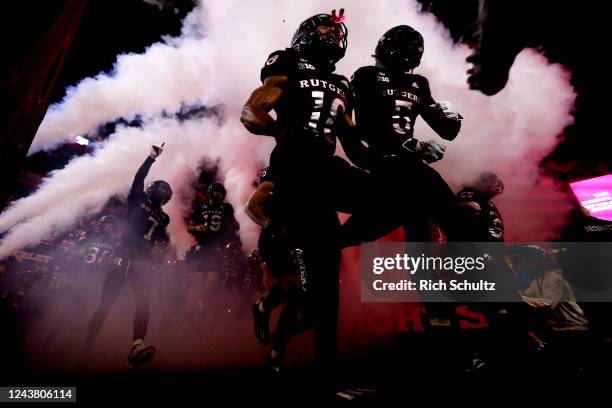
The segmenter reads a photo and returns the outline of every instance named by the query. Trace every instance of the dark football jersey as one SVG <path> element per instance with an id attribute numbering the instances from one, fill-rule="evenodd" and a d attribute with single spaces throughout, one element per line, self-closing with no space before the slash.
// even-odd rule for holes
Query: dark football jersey
<path id="1" fill-rule="evenodd" d="M 460 126 L 460 122 L 443 118 L 434 111 L 435 102 L 431 95 L 429 84 L 425 77 L 415 74 L 409 74 L 393 77 L 384 70 L 374 66 L 365 66 L 357 70 L 353 75 L 351 84 L 354 96 L 356 123 L 362 136 L 367 143 L 375 157 L 393 154 L 397 155 L 414 152 L 417 140 L 413 138 L 414 126 L 417 116 L 421 115 L 426 122 L 439 134 L 444 137 L 447 132 L 454 133 L 450 138 L 454 137 Z"/>
<path id="2" fill-rule="evenodd" d="M 301 140 L 287 140 L 287 143 L 296 143 L 313 147 L 331 155 L 335 152 L 336 140 L 336 125 L 343 114 L 352 112 L 349 81 L 343 76 L 323 71 L 292 49 L 273 52 L 269 57 L 261 71 L 261 79 L 263 83 L 268 76 L 284 76 L 288 77 L 288 83 L 283 84 L 283 94 L 274 108 L 277 115 L 278 124 L 289 131 L 289 138 L 301 138 Z"/>
<path id="3" fill-rule="evenodd" d="M 145 161 L 136 174 L 132 187 L 128 196 L 128 212 L 126 220 L 126 232 L 124 240 L 125 246 L 122 250 L 139 252 L 132 255 L 144 255 L 149 254 L 155 241 L 163 241 L 167 240 L 166 228 L 170 220 L 168 215 L 159 207 L 153 207 L 147 195 L 144 191 L 144 180 L 154 160 L 149 157 Z"/>
<path id="4" fill-rule="evenodd" d="M 210 203 L 197 205 L 190 216 L 190 221 L 198 225 L 203 224 L 207 227 L 206 231 L 200 232 L 194 232 L 193 234 L 197 241 L 201 244 L 213 239 L 220 239 L 220 244 L 231 239 L 234 233 L 232 224 L 235 218 L 233 206 L 225 202 L 215 204 Z"/>
<path id="5" fill-rule="evenodd" d="M 124 260 L 117 252 L 120 242 L 105 234 L 96 234 L 91 238 L 85 240 L 78 252 L 78 259 L 80 263 L 91 267 L 104 269 L 110 266 L 121 267 L 124 265 Z"/>
<path id="6" fill-rule="evenodd" d="M 504 227 L 501 215 L 496 206 L 489 200 L 484 197 L 474 189 L 464 188 L 457 195 L 458 199 L 464 202 L 473 201 L 479 204 L 481 211 L 476 220 L 476 224 L 470 227 L 474 228 L 473 240 L 483 242 L 500 242 L 504 241 Z"/>
<path id="7" fill-rule="evenodd" d="M 250 292 L 257 290 L 262 287 L 263 281 L 263 276 L 264 272 L 260 265 L 256 265 L 248 264 L 243 275 L 241 289 L 245 291 Z"/>

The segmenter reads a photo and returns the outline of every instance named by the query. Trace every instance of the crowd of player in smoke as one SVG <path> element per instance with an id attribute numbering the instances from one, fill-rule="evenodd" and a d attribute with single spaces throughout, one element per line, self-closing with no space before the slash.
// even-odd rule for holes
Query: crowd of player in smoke
<path id="1" fill-rule="evenodd" d="M 83 361 L 93 352 L 95 340 L 122 287 L 130 284 L 135 302 L 133 341 L 128 357 L 129 366 L 137 367 L 150 361 L 156 349 L 144 343 L 149 319 L 149 301 L 153 288 L 152 270 L 168 275 L 216 272 L 221 275 L 217 286 L 205 279 L 185 279 L 184 331 L 188 331 L 197 315 L 197 303 L 210 299 L 206 292 L 223 288 L 223 308 L 248 310 L 262 288 L 264 266 L 278 280 L 252 307 L 256 336 L 263 345 L 270 345 L 269 364 L 274 372 L 280 371 L 288 341 L 298 333 L 313 327 L 317 362 L 330 375 L 337 360 L 338 271 L 342 248 L 377 239 L 401 226 L 409 241 L 432 241 L 431 220 L 449 241 L 503 241 L 503 219 L 490 199 L 503 192 L 503 184 L 495 174 L 484 173 L 474 185 L 454 194 L 439 174 L 427 164 L 443 159 L 446 147 L 437 141 L 422 141 L 413 137 L 414 123 L 419 115 L 445 140 L 452 141 L 460 131 L 462 116 L 447 103 L 434 101 L 426 78 L 412 72 L 419 64 L 423 49 L 423 37 L 409 26 L 394 27 L 381 38 L 374 54 L 378 65 L 359 68 L 352 81 L 333 73 L 336 62 L 343 57 L 348 35 L 342 14 L 334 13 L 314 16 L 300 25 L 289 49 L 272 53 L 262 69 L 262 87 L 254 91 L 243 111 L 242 122 L 252 133 L 275 137 L 277 143 L 260 183 L 246 207 L 251 218 L 263 227 L 259 242 L 263 262 L 255 252 L 246 258 L 235 233 L 239 228 L 230 205 L 224 202 L 226 191 L 220 183 L 212 183 L 207 189 L 205 202 L 197 202 L 188 227 L 197 242 L 180 261 L 166 251 L 168 216 L 162 208 L 172 197 L 171 185 L 158 179 L 145 188 L 145 176 L 164 148 L 156 145 L 135 176 L 123 214 L 107 214 L 83 221 L 76 229 L 61 234 L 31 251 L 24 250 L 14 253 L 2 276 L 3 294 L 17 308 L 36 304 L 38 299 L 64 290 L 74 297 L 85 296 L 78 283 L 82 274 L 98 274 L 98 285 L 88 286 L 101 301 L 89 321 L 83 351 Z M 566 330 L 582 334 L 588 327 L 583 311 L 569 292 L 561 303 L 566 309 L 557 317 Z M 532 247 L 531 280 L 546 279 L 562 284 L 557 275 L 551 274 L 547 255 Z M 534 307 L 550 307 L 537 302 L 547 295 L 527 284 L 524 300 Z M 269 325 L 271 311 L 284 304 L 273 337 Z M 354 166 L 334 155 L 337 137 Z M 341 228 L 336 211 L 353 214 Z M 474 362 L 475 368 L 482 366 L 480 356 Z M 350 112 L 354 106 L 356 127 Z M 275 108 L 277 120 L 268 114 Z"/>
<path id="2" fill-rule="evenodd" d="M 168 184 L 162 181 L 155 181 L 144 188 L 144 179 L 155 158 L 163 149 L 155 146 L 134 180 L 134 187 L 127 201 L 112 200 L 100 214 L 80 219 L 72 228 L 49 236 L 38 245 L 15 251 L 1 265 L 0 291 L 3 303 L 8 304 L 20 318 L 20 325 L 26 327 L 53 314 L 57 304 L 64 303 L 70 305 L 66 312 L 71 316 L 79 315 L 86 299 L 97 299 L 97 306 L 89 321 L 80 363 L 86 365 L 94 348 L 95 340 L 123 287 L 129 283 L 135 299 L 134 340 L 130 361 L 134 366 L 147 362 L 155 352 L 153 347 L 142 347 L 147 330 L 150 299 L 153 293 L 171 303 L 178 298 L 176 310 L 182 325 L 177 339 L 192 335 L 203 312 L 221 316 L 228 311 L 237 316 L 247 311 L 263 289 L 263 271 L 257 249 L 247 256 L 243 251 L 237 232 L 239 225 L 234 217 L 232 206 L 225 202 L 226 191 L 221 183 L 213 182 L 204 190 L 196 191 L 192 212 L 187 222 L 196 242 L 180 260 L 169 246 L 165 227 L 168 219 L 160 208 L 173 194 Z M 54 334 L 43 340 L 52 343 Z"/>

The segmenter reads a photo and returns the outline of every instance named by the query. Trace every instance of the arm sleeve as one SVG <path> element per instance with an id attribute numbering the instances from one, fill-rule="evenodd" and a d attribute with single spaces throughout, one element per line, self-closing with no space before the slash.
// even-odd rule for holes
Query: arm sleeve
<path id="1" fill-rule="evenodd" d="M 419 80 L 423 93 L 421 102 L 422 106 L 421 115 L 427 124 L 441 137 L 446 140 L 453 140 L 459 133 L 461 125 L 461 121 L 447 118 L 434 110 L 434 106 L 436 103 L 431 94 L 429 84 L 426 78 L 419 76 Z"/>
<path id="2" fill-rule="evenodd" d="M 287 51 L 283 50 L 273 52 L 270 56 L 269 56 L 261 70 L 260 79 L 262 83 L 264 82 L 267 77 L 274 76 L 285 76 L 289 77 L 290 69 L 290 58 Z"/>
<path id="3" fill-rule="evenodd" d="M 149 156 L 143 163 L 138 170 L 134 178 L 130 191 L 128 195 L 128 202 L 131 203 L 141 195 L 144 189 L 144 181 L 155 159 Z"/>

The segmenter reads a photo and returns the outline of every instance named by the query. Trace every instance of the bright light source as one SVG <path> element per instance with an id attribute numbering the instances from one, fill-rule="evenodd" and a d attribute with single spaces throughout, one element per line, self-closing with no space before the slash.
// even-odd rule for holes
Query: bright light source
<path id="1" fill-rule="evenodd" d="M 87 146 L 90 142 L 88 139 L 81 136 L 76 136 L 73 141 L 80 145 Z"/>
<path id="2" fill-rule="evenodd" d="M 582 206 L 588 209 L 592 216 L 605 220 L 612 221 L 612 174 L 585 180 L 569 184 L 574 194 L 580 202 Z"/>

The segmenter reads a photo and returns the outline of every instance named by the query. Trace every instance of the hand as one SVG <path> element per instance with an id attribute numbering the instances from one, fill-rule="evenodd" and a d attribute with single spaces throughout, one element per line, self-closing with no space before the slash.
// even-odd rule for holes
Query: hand
<path id="1" fill-rule="evenodd" d="M 458 121 L 464 118 L 457 112 L 451 109 L 451 103 L 446 101 L 442 101 L 430 106 L 433 108 L 437 115 L 444 118 Z"/>
<path id="2" fill-rule="evenodd" d="M 162 153 L 165 143 L 163 143 L 159 146 L 155 145 L 152 146 L 149 156 L 154 159 L 156 159 Z"/>
<path id="3" fill-rule="evenodd" d="M 200 232 L 205 232 L 207 231 L 207 227 L 206 224 L 201 224 L 196 227 L 196 230 Z"/>
<path id="4" fill-rule="evenodd" d="M 416 147 L 416 152 L 420 154 L 421 158 L 428 163 L 432 163 L 442 159 L 446 150 L 446 146 L 439 143 L 433 140 L 428 141 L 418 141 Z"/>

